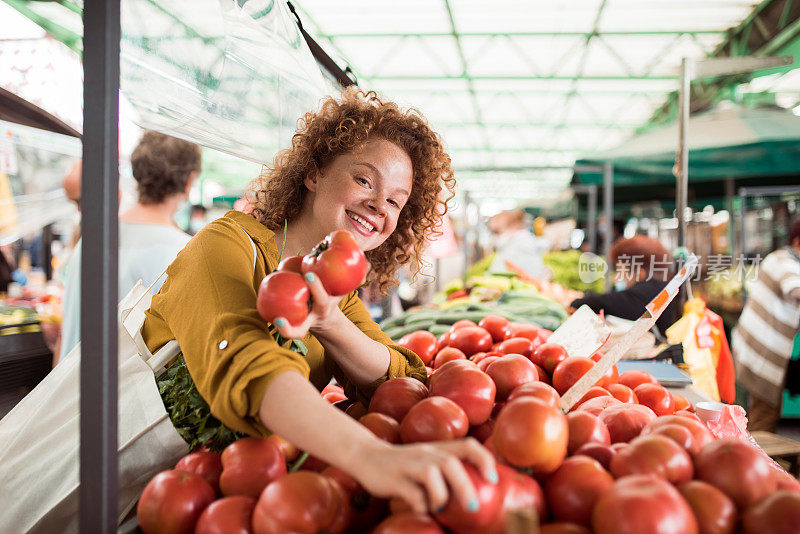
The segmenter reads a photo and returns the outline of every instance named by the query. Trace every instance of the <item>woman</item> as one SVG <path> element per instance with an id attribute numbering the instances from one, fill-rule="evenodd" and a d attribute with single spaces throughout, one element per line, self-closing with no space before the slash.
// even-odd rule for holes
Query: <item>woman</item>
<path id="1" fill-rule="evenodd" d="M 146 131 L 131 155 L 132 174 L 137 184 L 137 203 L 119 216 L 119 260 L 118 293 L 120 298 L 127 294 L 140 279 L 148 288 L 172 261 L 189 240 L 190 236 L 177 227 L 174 221 L 175 214 L 188 199 L 188 195 L 194 181 L 201 171 L 201 150 L 198 145 L 153 131 Z M 65 268 L 65 279 L 64 308 L 59 358 L 64 358 L 80 341 L 80 291 L 82 241 L 79 240 Z M 161 284 L 155 284 L 153 294 L 159 290 Z"/>
<path id="2" fill-rule="evenodd" d="M 575 309 L 586 303 L 595 313 L 603 310 L 607 314 L 631 320 L 637 320 L 644 312 L 645 307 L 669 282 L 672 261 L 666 249 L 658 240 L 641 235 L 637 235 L 631 238 L 618 240 L 609 251 L 609 264 L 615 266 L 615 287 L 618 291 L 603 294 L 589 295 L 573 300 L 569 307 Z M 679 305 L 677 300 L 673 300 L 655 323 L 661 334 L 679 318 Z"/>
<path id="3" fill-rule="evenodd" d="M 372 268 L 369 278 L 384 288 L 393 282 L 395 269 L 409 262 L 418 268 L 423 247 L 445 207 L 438 199 L 443 185 L 452 193 L 454 182 L 449 158 L 438 137 L 415 112 L 401 112 L 395 104 L 383 102 L 373 93 L 344 92 L 340 99 L 327 99 L 319 112 L 306 114 L 293 138 L 291 148 L 279 154 L 274 165 L 255 182 L 251 197 L 252 215 L 232 211 L 201 229 L 169 268 L 167 281 L 152 302 L 142 333 L 151 352 L 173 339 L 179 342 L 190 376 L 215 417 L 232 430 L 252 435 L 276 433 L 322 460 L 347 471 L 374 495 L 403 497 L 416 511 L 437 510 L 447 503 L 449 488 L 469 509 L 478 509 L 477 495 L 459 459 L 475 463 L 489 481 L 497 481 L 493 457 L 473 439 L 439 444 L 390 445 L 377 439 L 370 431 L 323 400 L 318 392 L 335 376 L 352 398 L 368 399 L 380 383 L 391 377 L 408 376 L 424 381 L 426 376 L 422 361 L 412 352 L 394 345 L 377 327 L 354 292 L 342 298 L 328 296 L 313 274 L 305 275 L 314 301 L 308 320 L 296 328 L 280 317 L 270 328 L 285 338 L 301 338 L 309 353 L 303 356 L 277 344 L 256 311 L 257 288 L 262 278 L 277 266 L 280 249 L 289 254 L 307 253 L 331 231 L 349 229 L 366 252 Z"/>

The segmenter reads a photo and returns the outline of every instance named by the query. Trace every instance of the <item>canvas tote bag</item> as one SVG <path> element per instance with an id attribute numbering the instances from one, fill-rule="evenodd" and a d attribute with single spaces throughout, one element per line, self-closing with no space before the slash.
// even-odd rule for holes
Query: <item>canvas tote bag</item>
<path id="1" fill-rule="evenodd" d="M 79 343 L 0 423 L 0 532 L 31 533 L 78 532 L 78 502 L 80 441 L 79 420 L 79 392 L 81 353 Z M 180 457 L 188 452 L 188 446 L 174 428 L 163 405 L 155 380 L 163 371 L 165 366 L 180 350 L 174 339 L 152 356 L 142 339 L 141 330 L 145 318 L 144 311 L 150 306 L 151 294 L 140 282 L 121 300 L 118 309 L 119 396 L 118 400 L 119 522 L 130 512 L 147 483 L 156 473 L 173 467 Z"/>

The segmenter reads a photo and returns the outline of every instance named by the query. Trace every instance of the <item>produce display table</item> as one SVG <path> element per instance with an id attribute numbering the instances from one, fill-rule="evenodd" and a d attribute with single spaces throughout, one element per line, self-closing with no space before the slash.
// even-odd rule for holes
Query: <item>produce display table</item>
<path id="1" fill-rule="evenodd" d="M 765 431 L 752 431 L 752 435 L 758 443 L 761 448 L 771 457 L 776 460 L 781 459 L 787 461 L 789 464 L 787 471 L 796 477 L 800 477 L 800 442 L 796 441 L 792 439 Z"/>

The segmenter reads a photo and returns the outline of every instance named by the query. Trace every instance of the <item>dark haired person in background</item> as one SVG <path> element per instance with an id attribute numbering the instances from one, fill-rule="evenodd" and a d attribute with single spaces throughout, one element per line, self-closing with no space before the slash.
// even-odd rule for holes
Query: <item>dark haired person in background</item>
<path id="1" fill-rule="evenodd" d="M 666 248 L 656 239 L 641 235 L 637 235 L 631 238 L 618 240 L 609 251 L 609 264 L 615 266 L 615 287 L 617 291 L 601 294 L 590 294 L 571 302 L 570 307 L 576 309 L 585 303 L 595 312 L 602 310 L 607 314 L 635 321 L 643 314 L 645 306 L 667 285 L 670 278 L 672 260 Z M 661 334 L 679 318 L 680 312 L 677 300 L 673 300 L 658 319 L 656 325 Z"/>
<path id="2" fill-rule="evenodd" d="M 132 173 L 137 183 L 138 203 L 120 215 L 119 232 L 119 271 L 118 290 L 120 299 L 128 293 L 140 278 L 145 286 L 149 286 L 175 258 L 191 237 L 177 227 L 173 219 L 175 214 L 188 199 L 188 194 L 194 180 L 201 171 L 201 151 L 199 146 L 158 132 L 146 131 L 131 156 Z M 71 258 L 65 269 L 62 331 L 59 358 L 63 357 L 77 345 L 80 337 L 80 297 L 81 241 L 79 241 Z M 154 295 L 160 289 L 160 283 L 151 290 Z"/>
<path id="3" fill-rule="evenodd" d="M 787 370 L 792 352 L 793 340 L 797 336 L 800 323 L 800 219 L 791 228 L 787 245 L 767 255 L 759 265 L 757 278 L 749 290 L 744 308 L 732 335 L 733 355 L 735 359 L 737 380 L 748 391 L 750 398 L 748 430 L 774 431 L 780 417 L 784 388 L 796 389 L 796 384 L 787 384 Z"/>

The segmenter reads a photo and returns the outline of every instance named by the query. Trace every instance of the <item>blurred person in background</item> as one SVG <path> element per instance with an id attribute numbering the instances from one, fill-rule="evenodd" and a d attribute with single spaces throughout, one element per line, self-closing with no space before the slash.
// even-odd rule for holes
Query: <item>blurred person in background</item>
<path id="1" fill-rule="evenodd" d="M 521 270 L 531 277 L 540 278 L 546 273 L 542 255 L 550 249 L 550 242 L 542 236 L 545 223 L 543 218 L 538 218 L 534 225 L 534 232 L 530 228 L 530 217 L 521 209 L 514 209 L 501 212 L 491 218 L 488 223 L 496 253 L 496 256 L 489 270 L 493 272 L 503 272 L 512 270 L 512 268 Z"/>
<path id="2" fill-rule="evenodd" d="M 137 184 L 137 203 L 119 216 L 119 264 L 118 297 L 123 298 L 139 280 L 148 288 L 172 261 L 189 240 L 190 236 L 181 230 L 174 221 L 175 214 L 188 200 L 188 194 L 193 182 L 201 170 L 201 151 L 199 146 L 158 132 L 147 131 L 131 155 L 132 172 Z M 69 353 L 80 341 L 80 312 L 81 244 L 79 240 L 65 270 L 62 331 L 59 359 Z M 163 283 L 163 278 L 150 291 L 155 295 Z"/>
<path id="3" fill-rule="evenodd" d="M 189 223 L 188 228 L 188 233 L 193 236 L 203 228 L 207 222 L 207 209 L 202 205 L 192 205 L 190 209 Z"/>
<path id="4" fill-rule="evenodd" d="M 800 219 L 792 226 L 787 245 L 767 255 L 758 267 L 757 278 L 750 289 L 741 315 L 732 335 L 732 346 L 736 367 L 737 380 L 748 392 L 750 399 L 748 414 L 749 421 L 748 429 L 774 432 L 780 417 L 784 389 L 796 390 L 798 385 L 787 383 L 787 370 L 792 353 L 793 341 L 797 335 L 800 322 Z"/>
<path id="5" fill-rule="evenodd" d="M 609 251 L 608 264 L 615 266 L 614 291 L 601 294 L 588 294 L 571 302 L 569 308 L 576 309 L 585 304 L 598 314 L 602 309 L 605 314 L 636 321 L 642 314 L 646 306 L 670 281 L 672 260 L 666 248 L 656 239 L 637 234 L 633 238 L 617 240 Z M 655 323 L 661 334 L 680 317 L 680 308 L 677 300 L 673 300 L 667 307 Z"/>

